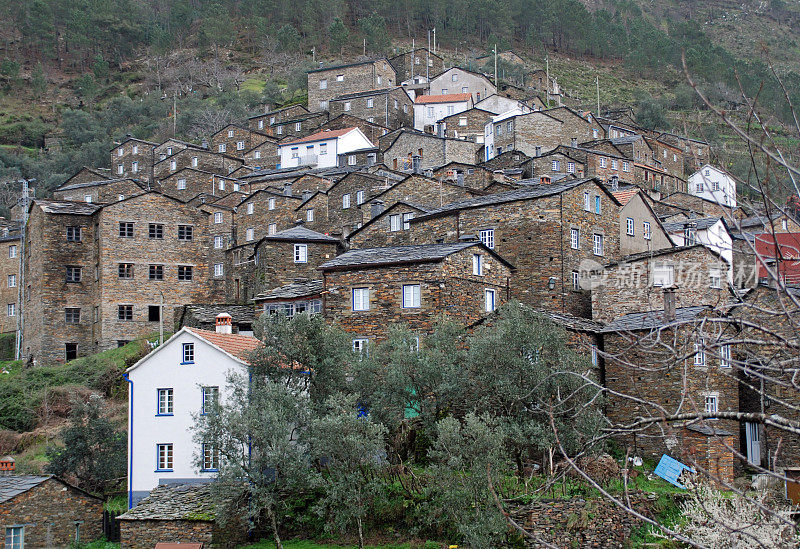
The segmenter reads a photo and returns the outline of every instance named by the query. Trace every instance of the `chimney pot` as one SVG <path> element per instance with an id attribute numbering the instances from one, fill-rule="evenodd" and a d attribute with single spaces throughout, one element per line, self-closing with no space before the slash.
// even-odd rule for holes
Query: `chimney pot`
<path id="1" fill-rule="evenodd" d="M 216 316 L 216 332 L 223 334 L 232 334 L 232 317 L 227 313 L 221 313 Z"/>
<path id="2" fill-rule="evenodd" d="M 15 461 L 11 456 L 6 456 L 0 459 L 0 475 L 9 475 L 13 473 L 15 469 Z"/>
<path id="3" fill-rule="evenodd" d="M 666 287 L 663 289 L 664 301 L 664 321 L 668 323 L 674 321 L 676 317 L 675 288 L 673 287 Z"/>
<path id="4" fill-rule="evenodd" d="M 543 176 L 540 176 L 540 183 L 543 184 L 551 184 L 552 181 L 550 176 L 545 175 L 541 175 Z"/>

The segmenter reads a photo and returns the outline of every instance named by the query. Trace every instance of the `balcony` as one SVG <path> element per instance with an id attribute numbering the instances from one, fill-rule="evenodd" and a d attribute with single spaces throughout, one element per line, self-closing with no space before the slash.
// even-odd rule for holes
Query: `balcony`
<path id="1" fill-rule="evenodd" d="M 313 166 L 318 164 L 318 155 L 314 154 L 306 155 L 297 157 L 297 166 Z"/>

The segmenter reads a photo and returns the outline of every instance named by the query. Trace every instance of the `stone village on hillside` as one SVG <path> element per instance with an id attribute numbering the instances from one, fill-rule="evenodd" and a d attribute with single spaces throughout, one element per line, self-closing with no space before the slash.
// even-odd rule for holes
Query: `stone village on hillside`
<path id="1" fill-rule="evenodd" d="M 38 364 L 57 364 L 118 346 L 153 333 L 163 324 L 176 335 L 130 369 L 128 492 L 132 506 L 167 485 L 191 484 L 213 477 L 218 457 L 202 448 L 206 466 L 199 472 L 192 458 L 198 451 L 189 431 L 193 413 L 226 393 L 224 371 L 247 367 L 247 353 L 258 345 L 251 326 L 261 313 L 318 314 L 351 334 L 354 353 L 385 339 L 390 325 L 403 322 L 423 338 L 441 315 L 470 328 L 513 299 L 538 309 L 567 328 L 607 389 L 640 396 L 647 405 L 608 396 L 605 413 L 615 421 L 693 406 L 710 413 L 760 411 L 729 372 L 741 350 L 716 334 L 705 339 L 698 327 L 708 315 L 741 315 L 740 302 L 774 299 L 762 266 L 753 260 L 753 241 L 800 232 L 797 220 L 784 216 L 770 218 L 738 206 L 735 178 L 712 164 L 708 144 L 691 137 L 642 129 L 628 112 L 599 113 L 566 106 L 557 82 L 535 70 L 525 88 L 497 83 L 494 77 L 445 64 L 441 57 L 423 48 L 399 56 L 317 68 L 308 73 L 308 103 L 272 110 L 218 130 L 201 145 L 170 139 L 160 144 L 130 137 L 110 149 L 111 171 L 85 167 L 58 187 L 51 198 L 30 200 L 0 237 L 0 331 L 18 333 L 20 358 Z M 732 481 L 740 465 L 733 452 L 741 452 L 751 464 L 783 468 L 800 466 L 800 441 L 784 442 L 776 463 L 770 426 L 725 419 L 712 428 L 686 423 L 670 438 L 653 433 L 626 441 L 641 455 L 658 457 L 681 446 L 724 481 Z M 625 365 L 657 361 L 639 344 L 668 333 L 685 352 L 688 379 L 631 371 Z M 150 534 L 136 522 L 150 516 L 135 506 L 121 528 L 131 541 Z M 36 526 L 26 528 L 25 538 L 34 539 Z"/>

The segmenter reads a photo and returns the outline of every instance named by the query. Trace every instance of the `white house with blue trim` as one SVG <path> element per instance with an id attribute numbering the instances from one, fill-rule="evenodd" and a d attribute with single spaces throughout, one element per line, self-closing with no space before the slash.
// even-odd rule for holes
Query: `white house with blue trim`
<path id="1" fill-rule="evenodd" d="M 231 334 L 231 316 L 223 313 L 217 317 L 215 332 L 186 326 L 126 371 L 125 377 L 129 383 L 128 426 L 128 483 L 129 507 L 134 506 L 159 484 L 189 484 L 207 482 L 215 477 L 219 458 L 214 449 L 195 442 L 192 428 L 197 414 L 202 414 L 207 405 L 215 398 L 223 402 L 231 392 L 226 380 L 231 371 L 247 372 L 248 356 L 262 344 L 259 340 L 249 335 Z M 203 455 L 203 467 L 198 466 L 198 458 Z"/>

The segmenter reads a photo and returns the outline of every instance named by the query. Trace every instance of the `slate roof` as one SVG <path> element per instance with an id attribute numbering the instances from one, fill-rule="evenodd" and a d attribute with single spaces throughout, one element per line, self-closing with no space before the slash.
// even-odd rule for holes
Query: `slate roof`
<path id="1" fill-rule="evenodd" d="M 205 324 L 215 324 L 216 318 L 220 313 L 228 313 L 232 318 L 233 324 L 246 323 L 251 323 L 255 321 L 256 316 L 256 312 L 253 306 L 243 305 L 227 305 L 223 304 L 219 305 L 216 304 L 212 305 L 193 304 L 185 306 L 181 321 L 188 315 L 190 315 L 199 322 Z"/>
<path id="2" fill-rule="evenodd" d="M 312 281 L 294 282 L 262 293 L 254 297 L 252 301 L 282 300 L 306 297 L 316 295 L 321 293 L 323 289 L 323 280 L 310 280 Z"/>
<path id="3" fill-rule="evenodd" d="M 463 209 L 477 208 L 523 200 L 534 199 L 558 194 L 578 186 L 595 178 L 583 178 L 548 184 L 529 185 L 522 189 L 515 190 L 502 193 L 493 194 L 455 202 L 444 206 L 416 219 L 423 219 Z M 526 180 L 522 180 L 513 183 L 524 185 Z"/>
<path id="4" fill-rule="evenodd" d="M 322 72 L 332 70 L 345 68 L 358 66 L 362 65 L 371 64 L 384 60 L 388 63 L 388 59 L 384 57 L 374 59 L 344 64 L 328 66 L 321 67 L 307 71 L 309 73 Z"/>
<path id="5" fill-rule="evenodd" d="M 734 434 L 726 430 L 712 427 L 706 424 L 696 424 L 686 425 L 686 429 L 693 431 L 709 436 L 731 436 Z"/>
<path id="6" fill-rule="evenodd" d="M 37 204 L 44 212 L 52 214 L 90 215 L 91 215 L 103 207 L 101 205 L 76 201 L 63 201 L 41 200 L 37 200 L 33 203 Z"/>
<path id="7" fill-rule="evenodd" d="M 168 484 L 156 486 L 139 504 L 118 517 L 118 520 L 199 520 L 214 521 L 214 504 L 211 495 L 211 487 L 210 483 L 192 485 L 182 484 Z"/>
<path id="8" fill-rule="evenodd" d="M 4 503 L 20 494 L 25 492 L 41 484 L 52 477 L 52 475 L 41 476 L 31 475 L 6 475 L 0 476 L 0 503 Z"/>
<path id="9" fill-rule="evenodd" d="M 393 247 L 368 248 L 352 250 L 320 265 L 319 270 L 346 270 L 350 268 L 355 268 L 410 263 L 429 263 L 442 261 L 449 255 L 474 246 L 480 246 L 491 253 L 505 264 L 511 266 L 508 262 L 477 241 L 446 244 L 436 244 L 401 246 Z"/>
<path id="10" fill-rule="evenodd" d="M 608 267 L 620 264 L 630 263 L 636 261 L 648 259 L 676 253 L 695 248 L 704 248 L 716 256 L 721 257 L 720 254 L 709 248 L 705 248 L 702 244 L 694 244 L 696 245 L 660 249 L 660 250 L 641 252 L 622 257 L 619 261 L 612 262 L 606 265 Z"/>
<path id="11" fill-rule="evenodd" d="M 134 183 L 138 186 L 143 187 L 138 181 L 132 178 L 116 178 L 114 179 L 102 179 L 78 183 L 63 185 L 54 190 L 59 191 L 63 191 L 76 189 L 90 187 L 107 185 L 119 182 L 130 181 Z"/>
<path id="12" fill-rule="evenodd" d="M 614 332 L 622 332 L 653 329 L 672 324 L 676 324 L 685 323 L 693 320 L 703 312 L 709 310 L 709 306 L 694 306 L 690 307 L 682 307 L 676 308 L 676 313 L 675 320 L 667 323 L 664 318 L 664 310 L 659 310 L 634 313 L 630 313 L 621 317 L 617 318 L 606 324 L 602 331 L 603 333 Z"/>
<path id="13" fill-rule="evenodd" d="M 543 309 L 534 309 L 539 313 L 548 317 L 556 323 L 570 330 L 583 332 L 600 333 L 603 329 L 603 324 L 590 319 L 574 316 L 569 314 L 556 312 Z"/>
<path id="14" fill-rule="evenodd" d="M 212 344 L 222 349 L 232 355 L 247 362 L 250 354 L 262 345 L 261 341 L 251 336 L 236 334 L 227 334 L 190 327 L 185 329 Z"/>
<path id="15" fill-rule="evenodd" d="M 311 230 L 301 226 L 296 226 L 280 231 L 273 235 L 269 235 L 262 238 L 262 240 L 281 241 L 304 241 L 323 242 L 338 243 L 339 240 L 328 235 Z"/>
<path id="16" fill-rule="evenodd" d="M 362 97 L 366 97 L 374 95 L 380 95 L 385 94 L 394 90 L 399 87 L 393 87 L 391 88 L 385 88 L 375 89 L 345 94 L 338 96 L 330 101 L 334 101 L 350 99 Z"/>
<path id="17" fill-rule="evenodd" d="M 683 221 L 677 222 L 663 223 L 664 229 L 668 232 L 682 231 L 686 227 L 694 226 L 698 230 L 702 230 L 707 229 L 714 225 L 721 220 L 719 217 L 709 217 L 705 218 L 691 218 Z"/>

